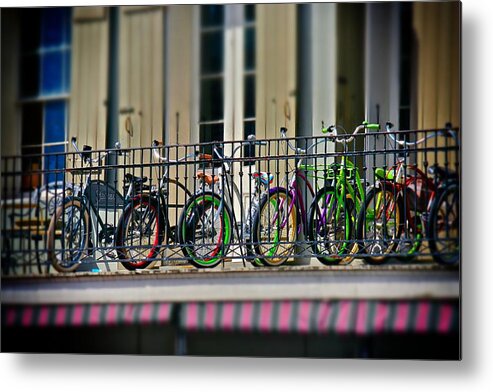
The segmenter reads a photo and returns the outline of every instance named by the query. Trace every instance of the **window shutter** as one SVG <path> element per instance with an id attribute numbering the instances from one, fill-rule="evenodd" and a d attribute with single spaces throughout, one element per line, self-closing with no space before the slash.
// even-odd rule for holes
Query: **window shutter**
<path id="1" fill-rule="evenodd" d="M 98 7 L 83 7 L 73 9 L 73 26 L 71 84 L 71 93 L 69 105 L 69 138 L 76 135 L 79 145 L 87 144 L 96 149 L 105 149 L 106 127 L 106 112 L 108 65 L 108 19 L 106 9 Z"/>
<path id="2" fill-rule="evenodd" d="M 163 76 L 164 72 L 163 63 L 164 56 L 163 49 L 164 20 L 162 7 L 121 7 L 120 12 L 119 81 L 120 115 L 119 127 L 120 133 L 120 140 L 124 146 L 133 147 L 149 147 L 154 139 L 163 140 L 163 112 L 164 108 L 163 99 Z"/>
<path id="3" fill-rule="evenodd" d="M 259 4 L 257 8 L 257 27 L 258 31 L 257 50 L 257 60 L 256 125 L 257 138 L 267 138 L 279 137 L 279 128 L 283 126 L 288 127 L 288 136 L 295 136 L 296 110 L 296 50 L 297 46 L 296 33 L 296 4 Z"/>

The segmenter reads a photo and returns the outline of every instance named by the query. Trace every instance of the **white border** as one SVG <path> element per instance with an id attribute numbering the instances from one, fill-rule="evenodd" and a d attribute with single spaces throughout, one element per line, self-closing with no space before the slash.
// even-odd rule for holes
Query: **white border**
<path id="1" fill-rule="evenodd" d="M 278 390 L 290 392 L 330 390 L 345 391 L 448 391 L 488 391 L 493 383 L 492 359 L 493 355 L 492 291 L 493 263 L 491 255 L 486 253 L 493 232 L 487 222 L 491 220 L 491 173 L 492 119 L 492 69 L 493 63 L 491 41 L 493 34 L 491 3 L 480 0 L 463 0 L 463 80 L 462 84 L 463 110 L 463 229 L 464 236 L 463 291 L 463 360 L 459 362 L 335 360 L 291 359 L 146 357 L 126 356 L 44 355 L 0 354 L 1 389 L 21 391 L 63 391 L 86 392 L 94 390 L 142 391 L 158 389 L 168 391 L 195 390 L 216 392 Z M 0 6 L 40 5 L 31 1 L 2 1 Z M 43 5 L 73 5 L 82 3 L 70 1 L 45 1 Z M 92 1 L 83 5 L 112 3 Z M 148 5 L 162 2 L 146 1 Z M 117 4 L 136 3 L 121 1 Z"/>

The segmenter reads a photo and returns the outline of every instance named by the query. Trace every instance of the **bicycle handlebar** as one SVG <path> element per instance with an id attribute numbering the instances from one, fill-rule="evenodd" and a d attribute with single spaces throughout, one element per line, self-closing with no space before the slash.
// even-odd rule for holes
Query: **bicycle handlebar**
<path id="1" fill-rule="evenodd" d="M 213 147 L 214 151 L 214 152 L 218 158 L 222 160 L 227 159 L 232 159 L 235 155 L 238 150 L 244 145 L 249 145 L 247 144 L 256 145 L 267 145 L 267 141 L 257 141 L 255 136 L 254 134 L 250 134 L 247 138 L 247 143 L 244 144 L 242 143 L 234 148 L 234 149 L 232 153 L 230 157 L 222 155 L 221 154 L 219 150 L 216 146 Z M 212 160 L 213 158 L 211 155 L 207 154 L 202 154 L 205 158 L 203 159 Z"/>
<path id="2" fill-rule="evenodd" d="M 451 130 L 451 124 L 447 123 L 444 130 L 435 131 L 429 135 L 425 136 L 418 140 L 412 142 L 408 142 L 404 140 L 397 140 L 393 134 L 392 136 L 391 130 L 394 125 L 390 122 L 387 122 L 386 125 L 387 136 L 393 141 L 401 146 L 415 146 L 422 143 L 429 138 L 436 137 L 440 135 L 445 136 L 449 136 L 453 137 L 456 142 L 457 140 L 455 132 Z"/>
<path id="3" fill-rule="evenodd" d="M 212 156 L 211 156 L 207 154 L 202 154 L 198 151 L 194 151 L 194 152 L 186 155 L 176 160 L 171 160 L 166 157 L 164 157 L 159 153 L 158 149 L 164 147 L 164 143 L 160 141 L 154 140 L 152 144 L 152 148 L 154 157 L 159 161 L 167 163 L 176 163 L 180 162 L 185 161 L 190 158 L 200 157 L 198 158 L 201 159 L 212 159 Z"/>
<path id="4" fill-rule="evenodd" d="M 93 159 L 90 158 L 90 154 L 92 150 L 92 147 L 84 145 L 83 150 L 81 152 L 77 145 L 77 140 L 75 136 L 74 135 L 71 139 L 72 146 L 73 146 L 75 150 L 80 156 L 82 160 L 86 163 L 98 164 L 110 153 L 106 151 L 103 155 L 99 154 L 99 156 Z"/>
<path id="5" fill-rule="evenodd" d="M 362 130 L 369 129 L 380 130 L 380 125 L 376 123 L 368 123 L 367 121 L 363 121 L 361 125 L 357 126 L 351 135 L 347 138 L 339 138 L 337 131 L 338 126 L 332 125 L 327 128 L 322 127 L 322 133 L 326 134 L 327 133 L 329 137 L 334 137 L 334 141 L 339 143 L 346 144 L 351 143 L 354 139 L 356 134 L 358 134 Z"/>
<path id="6" fill-rule="evenodd" d="M 288 147 L 293 151 L 298 154 L 305 154 L 307 151 L 308 150 L 297 147 L 293 146 L 289 140 L 286 140 Z M 287 128 L 285 127 L 281 127 L 280 130 L 281 134 L 281 138 L 287 139 L 286 133 L 287 135 Z"/>

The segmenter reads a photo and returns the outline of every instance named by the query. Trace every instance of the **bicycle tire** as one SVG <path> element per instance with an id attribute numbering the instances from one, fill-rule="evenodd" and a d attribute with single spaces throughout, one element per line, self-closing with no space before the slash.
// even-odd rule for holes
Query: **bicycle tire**
<path id="1" fill-rule="evenodd" d="M 204 191 L 193 196 L 187 202 L 180 217 L 178 226 L 179 242 L 183 253 L 188 262 L 198 268 L 212 268 L 218 265 L 228 253 L 230 244 L 233 237 L 232 219 L 232 215 L 228 206 L 224 202 L 218 221 L 219 227 L 208 225 L 211 217 L 215 223 L 215 214 L 221 203 L 221 196 L 209 191 Z M 204 242 L 199 243 L 200 239 Z M 200 254 L 203 250 L 205 253 Z"/>
<path id="2" fill-rule="evenodd" d="M 66 273 L 76 271 L 80 264 L 82 258 L 87 251 L 89 242 L 90 220 L 87 210 L 80 200 L 72 199 L 67 201 L 57 208 L 51 219 L 47 235 L 47 249 L 48 259 L 53 267 L 59 272 Z M 77 253 L 73 255 L 73 251 L 63 243 L 64 230 L 63 226 L 61 231 L 62 239 L 62 243 L 59 249 L 55 245 L 56 238 L 59 234 L 58 232 L 59 226 L 64 224 L 75 225 L 76 228 L 74 232 L 76 238 L 80 237 L 81 243 L 76 247 Z M 83 226 L 79 229 L 79 223 L 74 221 L 72 218 L 66 219 L 63 218 L 62 222 L 58 222 L 64 212 L 69 211 L 70 207 L 79 210 L 81 222 Z M 61 251 L 64 256 L 67 248 L 71 255 L 69 260 L 64 259 L 58 261 L 57 254 L 57 250 Z M 72 236 L 65 239 L 71 241 Z"/>
<path id="3" fill-rule="evenodd" d="M 289 209 L 292 199 L 285 189 L 272 189 L 266 194 L 261 199 L 258 210 L 253 218 L 252 227 L 252 235 L 254 252 L 257 260 L 266 266 L 272 267 L 284 264 L 292 255 L 291 251 L 295 245 L 297 230 L 297 225 L 296 206 L 293 206 L 286 221 L 286 227 L 281 228 L 280 225 L 284 219 L 285 214 L 279 215 L 278 210 L 281 203 L 279 200 L 280 195 L 285 201 L 284 206 Z M 286 240 L 282 241 L 284 229 L 286 229 Z M 286 245 L 280 253 L 278 249 L 283 246 L 283 241 Z M 263 218 L 267 218 L 268 224 L 262 221 Z M 271 217 L 275 220 L 271 222 Z M 268 239 L 265 238 L 267 232 Z M 274 238 L 270 238 L 273 234 Z M 269 208 L 271 205 L 273 209 Z"/>
<path id="4" fill-rule="evenodd" d="M 117 233 L 115 243 L 117 250 L 117 254 L 123 267 L 130 271 L 147 268 L 159 255 L 164 237 L 164 224 L 163 209 L 156 199 L 148 195 L 139 195 L 134 198 L 125 208 L 119 220 L 116 231 Z M 139 242 L 137 245 L 128 245 L 132 239 L 128 232 L 134 230 Z M 141 248 L 141 256 L 131 253 L 137 251 Z M 137 226 L 134 225 L 134 220 L 140 218 L 140 222 L 137 222 Z M 143 240 L 149 239 L 149 243 L 143 243 Z M 142 219 L 148 219 L 145 223 Z M 141 207 L 145 207 L 142 212 Z"/>
<path id="5" fill-rule="evenodd" d="M 309 239 L 311 243 L 314 254 L 321 263 L 325 265 L 334 265 L 342 263 L 348 256 L 348 251 L 351 247 L 351 242 L 353 229 L 352 216 L 354 209 L 354 202 L 346 197 L 346 203 L 341 204 L 335 193 L 335 188 L 331 186 L 326 186 L 318 191 L 311 205 L 308 226 Z M 339 213 L 339 218 L 337 222 L 332 219 L 335 214 Z M 331 235 L 330 230 L 335 230 L 333 238 L 326 238 Z M 343 238 L 338 238 L 337 233 L 342 233 Z M 318 236 L 323 235 L 322 241 Z"/>
<path id="6" fill-rule="evenodd" d="M 460 195 L 458 183 L 452 183 L 440 190 L 430 210 L 429 223 L 429 246 L 434 260 L 438 263 L 444 265 L 454 265 L 459 261 L 460 257 Z M 445 252 L 438 247 L 441 243 L 450 244 L 453 250 Z M 440 235 L 445 231 L 445 239 L 440 239 Z M 455 237 L 450 237 L 451 232 Z M 448 200 L 451 195 L 452 199 Z"/>
<path id="7" fill-rule="evenodd" d="M 359 253 L 364 256 L 364 261 L 370 264 L 379 265 L 385 263 L 390 255 L 394 253 L 398 245 L 403 229 L 404 224 L 402 210 L 402 200 L 398 195 L 390 184 L 379 187 L 370 189 L 367 193 L 357 220 L 357 239 L 359 246 Z M 390 208 L 391 216 L 387 217 L 388 213 L 383 214 L 383 223 L 377 223 L 377 216 L 380 220 L 383 212 L 382 207 L 386 210 Z M 383 230 L 383 233 L 376 233 L 378 227 Z M 394 227 L 393 233 L 388 229 Z M 378 213 L 375 213 L 375 209 L 378 209 Z M 390 235 L 386 231 L 390 231 Z"/>

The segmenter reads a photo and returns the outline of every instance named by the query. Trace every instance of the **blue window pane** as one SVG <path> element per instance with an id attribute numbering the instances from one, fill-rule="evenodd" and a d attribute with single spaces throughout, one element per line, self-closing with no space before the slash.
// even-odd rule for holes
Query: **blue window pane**
<path id="1" fill-rule="evenodd" d="M 44 142 L 49 143 L 65 141 L 65 123 L 66 103 L 63 101 L 54 101 L 45 103 L 44 118 L 44 128 L 45 138 Z"/>
<path id="2" fill-rule="evenodd" d="M 64 145 L 60 146 L 51 146 L 45 147 L 45 153 L 50 155 L 45 156 L 44 172 L 46 173 L 45 178 L 45 184 L 57 181 L 63 181 L 64 174 L 61 169 L 65 169 L 65 162 Z"/>
<path id="3" fill-rule="evenodd" d="M 44 9 L 42 13 L 42 28 L 41 43 L 43 47 L 59 46 L 64 43 L 68 43 L 70 24 L 70 9 L 66 8 L 52 8 L 48 9 Z"/>
<path id="4" fill-rule="evenodd" d="M 63 101 L 55 101 L 51 102 L 47 102 L 44 107 L 44 143 L 62 142 L 66 140 L 65 132 L 66 120 L 66 103 Z M 65 159 L 63 154 L 59 154 L 55 155 L 45 156 L 44 161 L 44 168 L 48 173 L 45 177 L 45 182 L 59 181 L 63 181 L 63 172 L 57 173 L 53 170 L 62 169 L 65 167 Z M 60 145 L 58 146 L 46 146 L 44 149 L 44 153 L 63 153 L 65 149 L 65 145 Z"/>
<path id="5" fill-rule="evenodd" d="M 70 50 L 65 50 L 63 54 L 64 58 L 63 71 L 63 77 L 64 77 L 62 89 L 63 92 L 68 92 L 70 89 L 70 83 L 71 71 L 70 73 L 71 67 L 71 61 Z"/>
<path id="6" fill-rule="evenodd" d="M 41 95 L 58 94 L 63 92 L 63 86 L 62 88 L 63 78 L 63 52 L 56 51 L 42 54 L 41 56 L 42 78 Z"/>

